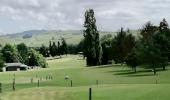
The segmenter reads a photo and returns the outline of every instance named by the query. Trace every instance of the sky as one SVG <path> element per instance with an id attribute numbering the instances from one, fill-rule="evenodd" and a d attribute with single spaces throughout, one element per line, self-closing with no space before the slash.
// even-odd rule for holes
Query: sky
<path id="1" fill-rule="evenodd" d="M 95 15 L 97 22 L 96 22 L 98 30 L 107 31 L 116 31 L 120 29 L 120 27 L 128 28 L 133 29 L 138 29 L 142 27 L 146 22 L 151 21 L 153 24 L 158 25 L 160 21 L 164 18 L 170 23 L 170 0 L 0 0 L 0 34 L 7 34 L 25 31 L 28 30 L 39 30 L 43 29 L 48 30 L 79 30 L 83 29 L 84 18 L 84 14 L 86 10 L 90 8 L 94 9 Z"/>

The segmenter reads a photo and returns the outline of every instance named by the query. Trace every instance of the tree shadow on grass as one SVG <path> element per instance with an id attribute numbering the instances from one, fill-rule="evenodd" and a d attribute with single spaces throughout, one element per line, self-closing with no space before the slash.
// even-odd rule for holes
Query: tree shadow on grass
<path id="1" fill-rule="evenodd" d="M 136 77 L 149 76 L 156 76 L 152 73 L 149 73 L 145 74 L 135 74 L 127 75 L 124 77 Z M 158 74 L 157 73 L 157 75 L 158 75 Z"/>
<path id="2" fill-rule="evenodd" d="M 132 70 L 116 70 L 112 71 L 107 71 L 110 73 L 118 72 L 119 73 L 126 72 L 130 72 Z"/>
<path id="3" fill-rule="evenodd" d="M 113 75 L 121 75 L 127 77 L 139 77 L 142 76 L 140 77 L 145 76 L 154 76 L 153 72 L 151 71 L 153 70 L 140 70 L 135 73 L 134 71 L 128 70 L 119 70 L 117 71 L 112 71 L 117 73 L 113 73 Z"/>
<path id="4" fill-rule="evenodd" d="M 94 66 L 90 68 L 104 68 L 113 67 L 113 65 L 101 65 L 99 66 Z"/>

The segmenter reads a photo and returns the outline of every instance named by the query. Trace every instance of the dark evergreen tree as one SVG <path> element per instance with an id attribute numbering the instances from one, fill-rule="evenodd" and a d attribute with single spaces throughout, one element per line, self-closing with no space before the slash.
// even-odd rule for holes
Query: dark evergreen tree
<path id="1" fill-rule="evenodd" d="M 43 45 L 42 45 L 39 50 L 40 51 L 40 55 L 41 54 L 45 57 L 49 57 L 49 52 L 48 47 L 47 47 Z"/>
<path id="2" fill-rule="evenodd" d="M 127 35 L 127 32 L 124 31 L 122 27 L 119 33 L 118 31 L 117 37 L 116 35 L 112 41 L 112 45 L 113 59 L 115 62 L 116 63 L 124 63 L 129 52 L 131 52 L 132 49 L 135 45 L 135 37 L 131 35 L 133 34 L 128 33 Z"/>
<path id="3" fill-rule="evenodd" d="M 68 53 L 71 54 L 78 54 L 78 52 L 80 52 L 77 45 L 69 44 L 68 47 Z"/>
<path id="4" fill-rule="evenodd" d="M 150 40 L 155 32 L 156 31 L 159 29 L 150 22 L 147 22 L 140 31 L 140 33 L 142 36 L 143 42 L 146 42 Z"/>
<path id="5" fill-rule="evenodd" d="M 165 66 L 169 65 L 168 64 L 169 51 L 170 49 L 169 50 L 170 46 L 170 42 L 167 38 L 166 35 L 161 32 L 156 32 L 156 33 L 153 37 L 153 41 L 155 46 L 156 46 L 157 49 L 159 49 L 160 53 L 159 57 L 160 55 L 160 62 L 159 60 L 160 65 L 159 63 L 160 67 L 162 67 L 164 71 L 165 70 Z"/>
<path id="6" fill-rule="evenodd" d="M 166 50 L 163 52 L 166 52 L 167 57 L 168 55 L 168 59 L 170 62 L 170 31 L 169 26 L 165 18 L 160 22 L 159 28 L 159 32 L 157 36 L 158 37 L 159 37 L 164 40 L 160 40 L 162 42 L 158 42 L 161 43 L 160 46 L 162 45 L 163 46 L 162 50 Z M 159 38 L 158 40 L 157 43 L 159 40 Z M 162 43 L 163 42 L 165 43 Z"/>
<path id="7" fill-rule="evenodd" d="M 60 56 L 62 52 L 61 49 L 60 42 L 58 40 L 57 47 L 57 55 L 61 57 L 62 56 Z"/>
<path id="8" fill-rule="evenodd" d="M 162 33 L 163 32 L 168 30 L 169 28 L 169 26 L 165 18 L 160 22 L 159 29 Z"/>
<path id="9" fill-rule="evenodd" d="M 84 52 L 84 39 L 82 39 L 77 46 L 77 51 L 80 52 Z"/>
<path id="10" fill-rule="evenodd" d="M 143 64 L 145 64 L 150 65 L 147 67 L 151 67 L 153 70 L 154 74 L 156 74 L 156 68 L 159 67 L 163 67 L 164 70 L 166 65 L 167 65 L 168 59 L 167 55 L 168 53 L 169 42 L 166 37 L 165 34 L 162 34 L 163 32 L 162 28 L 154 26 L 151 23 L 150 25 L 146 24 L 145 25 L 141 32 L 142 36 L 140 40 L 141 42 L 140 53 L 141 51 L 141 57 L 140 57 Z M 143 32 L 145 32 L 145 35 L 143 35 Z"/>
<path id="11" fill-rule="evenodd" d="M 51 47 L 51 56 L 53 57 L 57 55 L 57 47 L 55 43 L 54 41 Z"/>
<path id="12" fill-rule="evenodd" d="M 111 45 L 112 35 L 108 34 L 109 35 L 104 35 L 101 39 L 101 44 L 103 53 L 102 58 L 102 64 L 105 65 L 109 63 L 109 60 L 113 59 L 112 58 L 111 53 L 112 55 L 111 50 Z"/>
<path id="13" fill-rule="evenodd" d="M 0 53 L 0 71 L 2 71 L 2 68 L 5 66 L 4 63 L 2 55 L 2 53 Z"/>
<path id="14" fill-rule="evenodd" d="M 126 64 L 131 67 L 134 72 L 136 73 L 136 67 L 140 64 L 139 55 L 137 52 L 139 52 L 134 48 L 128 55 L 126 59 Z"/>
<path id="15" fill-rule="evenodd" d="M 101 64 L 102 54 L 102 50 L 99 38 L 99 33 L 96 26 L 96 20 L 94 16 L 94 12 L 93 9 L 90 9 L 85 12 L 85 17 L 84 28 L 85 26 L 84 35 L 84 42 L 85 48 L 84 53 L 86 57 L 86 62 L 88 67 L 89 66 L 100 65 Z"/>
<path id="16" fill-rule="evenodd" d="M 52 44 L 50 40 L 49 43 L 49 53 L 52 57 L 52 55 L 51 55 L 53 51 L 52 50 Z"/>
<path id="17" fill-rule="evenodd" d="M 67 51 L 68 53 L 67 48 L 67 44 L 64 38 L 62 38 L 61 41 L 62 45 L 61 43 L 61 53 L 62 55 L 65 54 L 67 55 Z"/>

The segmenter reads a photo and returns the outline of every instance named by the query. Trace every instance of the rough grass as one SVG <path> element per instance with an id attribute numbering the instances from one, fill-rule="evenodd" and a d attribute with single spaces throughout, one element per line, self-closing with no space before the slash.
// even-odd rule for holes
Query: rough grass
<path id="1" fill-rule="evenodd" d="M 138 73 L 134 73 L 126 66 L 121 66 L 117 65 L 107 66 L 85 67 L 85 61 L 80 56 L 74 55 L 67 55 L 69 56 L 64 56 L 60 59 L 48 60 L 49 68 L 43 69 L 37 69 L 29 71 L 17 72 L 8 72 L 0 73 L 0 81 L 2 84 L 2 89 L 3 93 L 1 93 L 2 100 L 17 100 L 38 100 L 36 99 L 43 100 L 48 100 L 46 99 L 53 100 L 88 100 L 88 87 L 92 87 L 94 92 L 93 95 L 94 100 L 169 100 L 170 96 L 168 94 L 170 91 L 170 87 L 169 83 L 170 83 L 169 77 L 170 73 L 169 66 L 166 71 L 159 71 L 155 77 L 149 69 L 138 68 Z M 15 73 L 16 85 L 16 90 L 14 93 L 12 90 L 12 80 Z M 46 80 L 46 76 L 50 74 L 52 74 L 53 78 L 52 80 Z M 37 86 L 37 81 L 41 79 L 39 89 Z M 69 80 L 65 80 L 64 78 L 67 74 L 70 78 Z M 70 87 L 70 80 L 74 81 L 73 82 L 73 87 Z M 32 77 L 34 83 L 30 84 L 30 80 Z M 96 85 L 96 80 L 98 80 L 99 84 L 100 85 Z M 159 84 L 156 84 L 156 80 L 157 82 Z"/>
<path id="2" fill-rule="evenodd" d="M 120 84 L 115 84 L 113 85 L 106 85 L 92 86 L 92 99 L 95 100 L 169 100 L 170 85 L 161 84 L 157 85 L 149 84 Z M 35 88 L 23 89 L 15 92 L 11 92 L 7 93 L 0 98 L 3 100 L 38 100 L 62 100 L 88 100 L 88 87 L 84 86 L 86 87 L 72 87 L 74 88 L 66 87 L 60 88 L 62 87 L 45 87 Z"/>

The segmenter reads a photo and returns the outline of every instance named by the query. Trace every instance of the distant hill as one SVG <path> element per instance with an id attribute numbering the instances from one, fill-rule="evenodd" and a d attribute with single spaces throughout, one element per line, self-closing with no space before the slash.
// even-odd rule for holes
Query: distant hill
<path id="1" fill-rule="evenodd" d="M 11 44 L 15 44 L 24 43 L 29 46 L 33 47 L 37 46 L 41 46 L 42 44 L 46 45 L 50 45 L 49 44 L 50 39 L 52 41 L 56 41 L 54 42 L 60 41 L 62 37 L 65 38 L 67 43 L 70 44 L 78 44 L 83 38 L 83 31 L 81 30 L 63 30 L 65 31 L 61 30 L 29 30 L 27 31 L 23 31 L 25 32 L 11 34 L 3 35 L 0 36 L 0 44 L 3 45 L 7 44 L 7 43 Z M 113 32 L 101 31 L 102 32 L 98 32 L 100 33 L 100 37 L 104 36 L 102 35 L 110 34 L 114 35 L 117 33 Z M 136 34 L 136 32 L 132 32 L 135 34 Z"/>
<path id="2" fill-rule="evenodd" d="M 8 43 L 11 44 L 15 44 L 24 43 L 28 45 L 29 46 L 41 46 L 42 44 L 47 45 L 48 45 L 50 40 L 55 42 L 60 41 L 60 40 L 62 37 L 65 38 L 67 43 L 70 44 L 78 44 L 81 40 L 83 37 L 83 31 L 81 30 L 63 30 L 65 31 L 59 30 L 31 30 L 27 31 L 23 31 L 25 32 L 11 34 L 3 35 L 0 36 L 0 44 L 3 45 Z M 102 32 L 102 35 L 107 34 L 112 34 L 112 32 Z"/>

